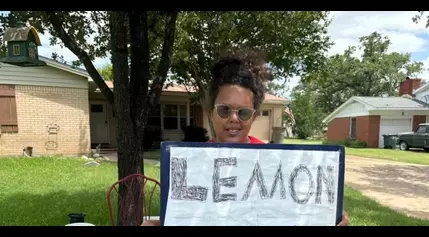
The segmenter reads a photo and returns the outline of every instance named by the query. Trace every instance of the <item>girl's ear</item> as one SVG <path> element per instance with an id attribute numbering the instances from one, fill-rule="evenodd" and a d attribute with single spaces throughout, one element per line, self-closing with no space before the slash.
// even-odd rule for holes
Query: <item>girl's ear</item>
<path id="1" fill-rule="evenodd" d="M 253 120 L 252 123 L 257 117 L 258 115 L 259 117 L 260 111 L 261 110 L 255 110 L 257 111 L 253 114 L 252 119 Z"/>

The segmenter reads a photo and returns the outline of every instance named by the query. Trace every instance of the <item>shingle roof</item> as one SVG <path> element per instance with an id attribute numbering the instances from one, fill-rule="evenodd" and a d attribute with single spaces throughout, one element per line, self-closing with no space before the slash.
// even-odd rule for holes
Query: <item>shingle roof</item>
<path id="1" fill-rule="evenodd" d="M 378 109 L 401 109 L 408 108 L 406 109 L 417 108 L 429 108 L 429 105 L 414 99 L 405 97 L 364 97 L 356 96 L 355 99 L 363 103 Z"/>
<path id="2" fill-rule="evenodd" d="M 85 74 L 89 77 L 90 77 L 86 70 L 78 67 L 75 68 L 70 65 L 69 64 L 56 61 L 50 58 L 39 55 L 39 59 L 45 61 L 49 62 L 53 64 L 61 65 L 63 67 L 67 67 Z M 163 89 L 163 91 L 170 92 L 182 92 L 195 91 L 194 89 L 190 88 L 186 89 L 185 87 L 180 85 L 175 85 L 177 86 L 170 86 L 166 88 Z M 270 101 L 276 101 L 276 103 L 282 102 L 288 102 L 288 100 L 287 99 L 276 96 L 270 94 L 266 94 L 265 96 L 265 100 Z M 113 89 L 113 83 L 110 81 L 105 81 L 107 86 L 112 89 Z"/>
<path id="3" fill-rule="evenodd" d="M 39 54 L 39 59 L 46 62 L 46 61 L 49 62 L 58 64 L 63 66 L 68 67 L 72 69 L 80 71 L 80 72 L 88 74 L 88 78 L 89 76 L 89 75 L 86 70 L 79 67 L 72 67 L 72 65 L 66 63 L 60 62 L 44 56 L 40 55 Z"/>
<path id="4" fill-rule="evenodd" d="M 371 97 L 353 96 L 345 102 L 330 114 L 323 119 L 323 123 L 328 123 L 334 119 L 339 112 L 353 102 L 357 102 L 365 105 L 367 111 L 382 110 L 429 110 L 429 104 L 417 100 L 411 97 L 406 96 L 398 97 Z"/>
<path id="5" fill-rule="evenodd" d="M 30 33 L 31 31 L 35 39 L 37 46 L 41 46 L 40 38 L 39 37 L 34 27 L 23 26 L 25 27 L 13 28 L 7 28 L 5 32 L 4 33 L 4 39 L 2 39 L 6 42 L 13 41 L 26 41 L 28 38 L 29 31 Z"/>
<path id="6" fill-rule="evenodd" d="M 163 91 L 168 92 L 181 92 L 185 93 L 189 91 L 190 92 L 195 92 L 195 89 L 191 87 L 186 88 L 185 86 L 181 85 L 177 85 L 173 86 L 169 86 L 165 88 L 164 86 Z M 286 102 L 289 100 L 273 95 L 265 93 L 265 100 L 270 101 L 282 101 Z M 107 86 L 112 89 L 113 89 L 113 83 L 110 81 L 106 81 Z"/>

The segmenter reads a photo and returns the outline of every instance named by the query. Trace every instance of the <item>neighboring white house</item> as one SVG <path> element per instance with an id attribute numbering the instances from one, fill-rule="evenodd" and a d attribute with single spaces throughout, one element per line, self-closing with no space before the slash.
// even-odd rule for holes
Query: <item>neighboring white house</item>
<path id="1" fill-rule="evenodd" d="M 399 93 L 400 97 L 352 97 L 325 118 L 323 122 L 328 123 L 328 140 L 336 141 L 352 138 L 367 142 L 368 147 L 383 147 L 383 134 L 394 134 L 413 131 L 421 123 L 429 122 L 429 84 L 420 87 L 421 79 L 412 79 L 408 78 L 401 83 Z"/>

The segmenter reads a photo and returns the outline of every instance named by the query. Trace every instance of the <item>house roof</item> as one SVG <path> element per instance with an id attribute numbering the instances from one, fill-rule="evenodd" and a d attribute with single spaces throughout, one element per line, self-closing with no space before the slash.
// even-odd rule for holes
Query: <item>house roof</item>
<path id="1" fill-rule="evenodd" d="M 186 87 L 182 85 L 173 85 L 175 86 L 171 86 L 165 87 L 164 86 L 163 91 L 168 92 L 178 92 L 180 93 L 195 92 L 195 89 L 192 87 Z M 280 97 L 269 94 L 265 94 L 265 101 L 288 102 L 287 101 L 289 100 Z M 110 81 L 106 81 L 107 86 L 112 89 L 113 89 L 113 83 Z"/>
<path id="2" fill-rule="evenodd" d="M 365 105 L 367 111 L 394 110 L 429 110 L 429 105 L 424 103 L 420 101 L 407 96 L 397 97 L 392 96 L 390 97 L 371 97 L 355 96 L 352 97 L 340 106 L 323 120 L 324 123 L 329 122 L 335 118 L 337 114 L 353 102 L 357 102 Z"/>
<path id="3" fill-rule="evenodd" d="M 406 97 L 395 97 L 391 96 L 393 97 L 355 97 L 355 100 L 370 106 L 371 108 L 368 110 L 383 109 L 411 109 L 428 108 L 428 105 L 424 103 L 414 99 Z"/>
<path id="4" fill-rule="evenodd" d="M 91 77 L 90 76 L 87 72 L 87 71 L 81 68 L 75 68 L 71 67 L 71 65 L 65 63 L 59 62 L 49 58 L 43 56 L 39 56 L 39 59 L 46 62 L 48 64 L 47 65 L 60 69 L 73 73 L 86 77 L 91 81 L 92 81 Z M 163 91 L 168 92 L 181 92 L 185 93 L 189 91 L 194 93 L 194 89 L 190 87 L 186 88 L 185 86 L 177 85 L 174 86 L 170 86 L 163 89 Z M 265 101 L 268 102 L 272 102 L 283 103 L 288 102 L 288 100 L 280 97 L 269 94 L 265 94 Z M 113 83 L 110 81 L 105 81 L 107 85 L 109 88 L 113 89 Z"/>
<path id="5" fill-rule="evenodd" d="M 58 69 L 66 71 L 82 76 L 89 78 L 91 78 L 90 77 L 86 70 L 79 68 L 75 68 L 68 64 L 56 61 L 52 59 L 39 55 L 39 60 L 46 62 L 47 65 Z"/>
<path id="6" fill-rule="evenodd" d="M 25 41 L 28 39 L 28 35 L 30 31 L 33 35 L 37 46 L 41 46 L 41 42 L 39 37 L 35 28 L 30 26 L 23 26 L 25 27 L 13 28 L 7 28 L 4 33 L 4 41 L 6 42 L 19 41 Z"/>

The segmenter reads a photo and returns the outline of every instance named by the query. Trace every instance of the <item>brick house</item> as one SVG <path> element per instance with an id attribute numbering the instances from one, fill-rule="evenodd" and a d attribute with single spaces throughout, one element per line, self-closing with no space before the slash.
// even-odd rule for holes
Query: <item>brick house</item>
<path id="1" fill-rule="evenodd" d="M 420 123 L 429 122 L 429 83 L 420 87 L 421 79 L 415 79 L 407 78 L 401 82 L 398 97 L 366 97 L 356 96 L 352 97 L 325 118 L 323 122 L 328 124 L 327 139 L 333 141 L 338 141 L 352 138 L 365 141 L 370 148 L 383 148 L 383 135 L 414 131 Z"/>
<path id="2" fill-rule="evenodd" d="M 41 155 L 67 154 L 72 155 L 89 153 L 91 144 L 105 143 L 112 147 L 116 147 L 116 132 L 115 117 L 111 105 L 103 98 L 96 85 L 85 70 L 80 69 L 39 56 L 40 60 L 46 62 L 46 66 L 28 67 L 21 67 L 4 63 L 0 64 L 0 156 L 13 155 L 22 155 L 24 147 L 33 147 L 33 155 Z M 158 108 L 149 118 L 149 123 L 153 126 L 159 126 L 162 130 L 163 138 L 169 140 L 181 140 L 183 135 L 180 127 L 187 125 L 195 125 L 202 126 L 208 129 L 207 112 L 199 105 L 191 104 L 189 95 L 184 87 L 177 86 L 167 88 L 163 91 Z M 272 127 L 281 126 L 284 105 L 288 100 L 267 94 L 259 115 L 252 128 L 251 134 L 259 137 L 263 140 L 269 140 L 272 135 Z M 113 88 L 112 84 L 108 83 L 109 87 Z"/>

